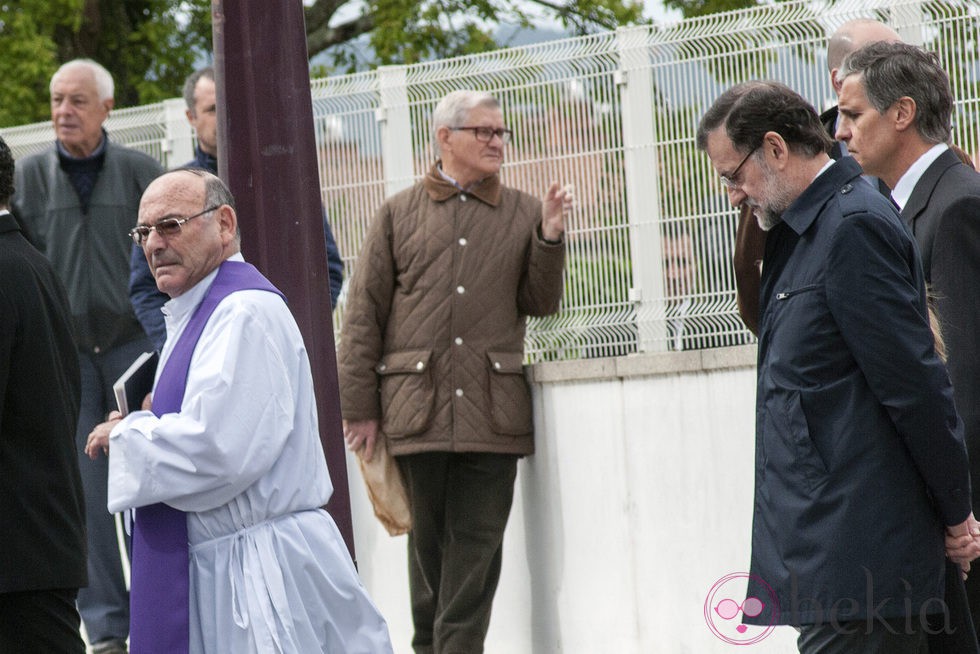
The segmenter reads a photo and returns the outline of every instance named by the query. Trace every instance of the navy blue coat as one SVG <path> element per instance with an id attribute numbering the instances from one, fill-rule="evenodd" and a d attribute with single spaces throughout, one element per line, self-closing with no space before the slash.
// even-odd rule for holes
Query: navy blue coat
<path id="1" fill-rule="evenodd" d="M 788 209 L 768 236 L 761 285 L 757 399 L 756 478 L 749 596 L 769 597 L 762 579 L 773 591 L 779 603 L 768 602 L 763 614 L 745 621 L 756 624 L 794 624 L 896 617 L 940 612 L 944 581 L 944 525 L 960 524 L 970 512 L 970 484 L 962 423 L 955 410 L 948 373 L 936 355 L 927 318 L 924 278 L 915 242 L 890 202 L 869 185 L 859 181 L 861 169 L 852 158 L 843 158 L 817 178 Z"/>

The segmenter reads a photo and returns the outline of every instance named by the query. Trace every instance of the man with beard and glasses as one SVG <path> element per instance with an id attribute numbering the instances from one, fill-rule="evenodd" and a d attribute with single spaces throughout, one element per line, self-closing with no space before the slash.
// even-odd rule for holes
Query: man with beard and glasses
<path id="1" fill-rule="evenodd" d="M 758 307 L 759 273 L 758 263 L 761 259 L 765 245 L 765 232 L 760 229 L 748 206 L 742 206 L 740 212 L 734 258 L 739 316 L 752 333 L 758 335 Z M 884 41 L 900 41 L 901 37 L 895 30 L 886 24 L 870 18 L 857 18 L 844 23 L 828 38 L 826 55 L 829 79 L 835 94 L 839 94 L 841 85 L 838 79 L 839 68 L 847 55 L 869 43 Z M 820 120 L 829 135 L 834 137 L 839 119 L 838 108 L 834 105 L 820 115 Z M 848 155 L 847 147 L 835 141 L 829 155 L 836 160 Z M 889 189 L 878 180 L 865 176 L 867 180 L 877 186 L 882 193 L 887 195 Z"/>
<path id="2" fill-rule="evenodd" d="M 933 629 L 932 615 L 944 613 L 945 554 L 962 564 L 980 554 L 977 542 L 965 537 L 947 552 L 945 537 L 979 533 L 971 511 L 969 471 L 961 421 L 956 413 L 948 373 L 936 353 L 928 319 L 924 278 L 915 243 L 890 201 L 861 179 L 862 169 L 852 157 L 834 161 L 829 156 L 832 143 L 812 106 L 782 83 L 754 81 L 732 87 L 717 99 L 698 125 L 697 142 L 720 175 L 734 206 L 749 205 L 767 236 L 761 278 L 756 426 L 756 475 L 749 597 L 774 597 L 757 616 L 743 618 L 750 625 L 790 624 L 800 628 L 799 651 L 806 653 L 866 652 L 919 653 Z"/>

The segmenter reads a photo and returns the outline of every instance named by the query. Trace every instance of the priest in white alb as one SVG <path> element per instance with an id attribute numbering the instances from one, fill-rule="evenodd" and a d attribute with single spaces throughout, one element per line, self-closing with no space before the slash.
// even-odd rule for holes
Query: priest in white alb
<path id="1" fill-rule="evenodd" d="M 149 653 L 257 652 L 371 654 L 392 652 L 386 623 L 362 587 L 338 528 L 322 508 L 333 491 L 320 441 L 310 364 L 301 335 L 279 291 L 241 256 L 233 197 L 219 178 L 201 170 L 177 170 L 157 178 L 144 192 L 133 238 L 142 247 L 160 290 L 172 298 L 164 307 L 167 332 L 149 410 L 137 410 L 122 418 L 116 413 L 91 433 L 86 450 L 91 457 L 109 454 L 109 511 L 134 509 L 131 651 Z"/>

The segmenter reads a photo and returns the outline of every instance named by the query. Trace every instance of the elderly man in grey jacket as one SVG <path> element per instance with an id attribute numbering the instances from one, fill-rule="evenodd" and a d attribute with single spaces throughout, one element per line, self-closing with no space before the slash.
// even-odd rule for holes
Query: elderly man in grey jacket
<path id="1" fill-rule="evenodd" d="M 112 77 L 104 67 L 91 60 L 74 60 L 63 65 L 51 78 L 51 111 L 56 140 L 48 149 L 17 162 L 13 211 L 29 240 L 45 254 L 68 291 L 81 372 L 82 394 L 76 440 L 86 503 L 89 586 L 78 593 L 78 606 L 95 654 L 125 653 L 129 627 L 129 604 L 113 516 L 106 511 L 107 467 L 105 458 L 93 462 L 82 454 L 89 431 L 113 408 L 111 385 L 142 352 L 153 349 L 130 305 L 127 287 L 131 241 L 126 233 L 135 225 L 140 197 L 146 187 L 163 169 L 152 157 L 114 143 L 102 126 L 114 105 Z"/>
<path id="2" fill-rule="evenodd" d="M 556 312 L 562 291 L 564 215 L 572 203 L 571 189 L 554 182 L 541 200 L 500 183 L 499 172 L 510 136 L 498 100 L 486 93 L 459 90 L 444 97 L 433 114 L 434 137 L 441 157 L 418 184 L 388 199 L 373 219 L 352 278 L 341 338 L 339 361 L 342 410 L 348 447 L 370 460 L 378 438 L 386 439 L 406 481 L 412 508 L 413 529 L 409 537 L 409 572 L 416 653 L 482 652 L 500 570 L 503 534 L 511 507 L 518 457 L 533 453 L 533 426 L 530 395 L 522 367 L 526 317 Z"/>

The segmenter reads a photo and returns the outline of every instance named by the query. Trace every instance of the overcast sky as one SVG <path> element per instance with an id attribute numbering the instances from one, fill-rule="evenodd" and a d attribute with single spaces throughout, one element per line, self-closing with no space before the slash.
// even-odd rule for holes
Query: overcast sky
<path id="1" fill-rule="evenodd" d="M 644 17 L 651 18 L 662 23 L 674 23 L 679 21 L 683 18 L 681 12 L 677 10 L 664 8 L 663 3 L 659 0 L 644 0 Z"/>
<path id="2" fill-rule="evenodd" d="M 671 9 L 670 11 L 664 7 L 662 0 L 641 0 L 643 7 L 643 16 L 654 20 L 661 23 L 672 24 L 678 22 L 682 19 L 682 15 L 680 11 Z M 540 25 L 550 29 L 559 29 L 559 23 L 555 20 L 543 17 L 541 8 L 531 3 L 526 3 L 526 11 L 533 15 L 541 17 Z"/>

